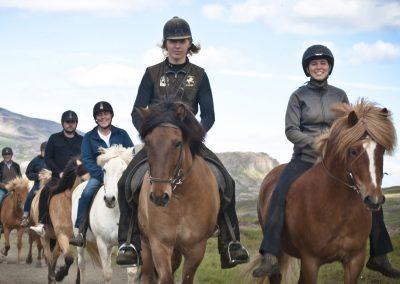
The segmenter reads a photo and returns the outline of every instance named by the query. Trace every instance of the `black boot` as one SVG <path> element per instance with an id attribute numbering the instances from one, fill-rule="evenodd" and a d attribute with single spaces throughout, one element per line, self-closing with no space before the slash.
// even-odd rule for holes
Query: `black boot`
<path id="1" fill-rule="evenodd" d="M 85 237 L 84 238 L 83 233 L 79 232 L 78 234 L 69 240 L 69 244 L 75 246 L 80 247 L 84 247 L 86 242 Z"/>
<path id="2" fill-rule="evenodd" d="M 400 278 L 400 270 L 393 268 L 386 254 L 383 255 L 377 256 L 371 256 L 368 261 L 366 265 L 368 269 L 376 271 L 390 278 Z"/>
<path id="3" fill-rule="evenodd" d="M 226 249 L 224 250 L 220 253 L 221 267 L 222 269 L 226 269 L 235 267 L 236 265 L 245 263 L 249 262 L 249 254 L 246 248 L 239 242 L 230 242 Z"/>
<path id="4" fill-rule="evenodd" d="M 257 268 L 253 270 L 253 277 L 262 277 L 269 276 L 273 274 L 277 273 L 281 270 L 280 269 L 277 257 L 271 254 L 266 254 L 262 255 L 262 260 L 260 264 Z"/>
<path id="5" fill-rule="evenodd" d="M 119 247 L 117 255 L 116 260 L 117 265 L 129 267 L 135 267 L 140 265 L 141 263 L 141 258 L 140 253 L 133 244 L 125 243 Z"/>

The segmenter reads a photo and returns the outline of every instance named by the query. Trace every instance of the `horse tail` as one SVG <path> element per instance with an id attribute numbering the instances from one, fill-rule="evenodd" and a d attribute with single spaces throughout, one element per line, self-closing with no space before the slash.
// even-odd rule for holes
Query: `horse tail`
<path id="1" fill-rule="evenodd" d="M 96 243 L 91 242 L 87 242 L 86 244 L 86 248 L 91 258 L 95 265 L 101 267 L 101 260 L 98 249 Z"/>
<path id="2" fill-rule="evenodd" d="M 281 269 L 280 269 L 282 276 L 281 283 L 297 283 L 299 278 L 300 268 L 300 260 L 299 260 L 284 253 L 282 253 L 279 258 L 279 261 Z M 243 266 L 240 273 L 243 278 L 245 283 L 267 284 L 270 283 L 268 276 L 257 278 L 252 277 L 252 273 L 254 269 L 260 265 L 263 257 L 259 254 L 251 260 L 248 264 Z"/>

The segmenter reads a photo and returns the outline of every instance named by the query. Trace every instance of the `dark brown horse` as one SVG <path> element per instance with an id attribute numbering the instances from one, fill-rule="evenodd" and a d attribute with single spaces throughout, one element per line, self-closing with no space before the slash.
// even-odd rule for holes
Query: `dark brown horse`
<path id="1" fill-rule="evenodd" d="M 29 180 L 25 178 L 15 178 L 7 183 L 6 187 L 8 194 L 4 199 L 1 210 L 0 218 L 4 228 L 5 246 L 1 249 L 0 254 L 0 263 L 6 257 L 10 248 L 10 241 L 9 239 L 11 231 L 15 229 L 17 230 L 17 235 L 18 239 L 17 244 L 18 252 L 17 259 L 17 263 L 20 263 L 21 257 L 22 240 L 22 236 L 24 232 L 24 228 L 20 226 L 22 218 L 23 212 L 23 208 L 29 189 Z"/>
<path id="2" fill-rule="evenodd" d="M 220 201 L 216 179 L 200 154 L 205 133 L 200 124 L 184 104 L 180 103 L 162 103 L 145 110 L 141 110 L 141 114 L 144 119 L 144 123 L 140 133 L 145 142 L 147 148 L 150 171 L 145 175 L 140 194 L 138 216 L 142 239 L 142 248 L 143 266 L 141 272 L 141 282 L 146 283 L 155 283 L 157 275 L 160 283 L 174 283 L 174 278 L 173 274 L 180 264 L 183 254 L 184 260 L 182 275 L 182 283 L 193 283 L 195 273 L 204 256 L 207 240 L 215 230 Z"/>
<path id="3" fill-rule="evenodd" d="M 374 104 L 362 100 L 353 107 L 345 104 L 335 106 L 333 110 L 337 113 L 338 117 L 329 132 L 320 137 L 318 147 L 322 158 L 309 170 L 293 183 L 290 189 L 286 200 L 285 223 L 282 235 L 282 252 L 301 260 L 300 283 L 317 283 L 319 266 L 335 261 L 341 262 L 344 268 L 344 283 L 356 283 L 364 265 L 367 241 L 371 228 L 371 211 L 378 210 L 384 201 L 381 186 L 383 174 L 383 158 L 385 151 L 392 152 L 396 142 L 396 136 L 390 115 L 386 109 L 377 108 Z M 265 224 L 267 216 L 269 199 L 283 169 L 285 165 L 281 165 L 270 172 L 262 183 L 259 196 L 259 220 L 261 225 Z M 273 275 L 269 280 L 274 283 L 279 283 L 282 275 Z"/>

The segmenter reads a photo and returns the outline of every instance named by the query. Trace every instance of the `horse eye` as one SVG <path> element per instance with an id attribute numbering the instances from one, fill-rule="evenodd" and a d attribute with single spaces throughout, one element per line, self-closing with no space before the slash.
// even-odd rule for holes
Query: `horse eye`
<path id="1" fill-rule="evenodd" d="M 182 146 L 182 142 L 181 141 L 177 141 L 179 142 L 176 142 L 174 146 L 176 147 L 174 148 L 178 148 Z"/>
<path id="2" fill-rule="evenodd" d="M 350 149 L 350 155 L 353 156 L 357 156 L 358 154 L 357 150 L 353 149 Z"/>

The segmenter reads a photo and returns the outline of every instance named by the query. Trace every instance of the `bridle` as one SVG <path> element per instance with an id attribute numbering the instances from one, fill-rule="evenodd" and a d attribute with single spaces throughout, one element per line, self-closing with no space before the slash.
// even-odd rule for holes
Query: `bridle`
<path id="1" fill-rule="evenodd" d="M 165 183 L 170 184 L 172 188 L 172 192 L 174 192 L 177 186 L 182 184 L 191 171 L 195 162 L 194 158 L 193 161 L 189 169 L 186 174 L 184 173 L 182 168 L 183 156 L 183 144 L 179 144 L 180 149 L 179 156 L 174 169 L 173 174 L 171 178 L 163 178 L 153 177 L 151 174 L 151 168 L 149 165 L 149 178 L 150 184 L 155 183 Z M 158 126 L 161 127 L 168 127 L 177 129 L 181 129 L 179 127 L 173 124 L 169 123 L 163 123 Z"/>

